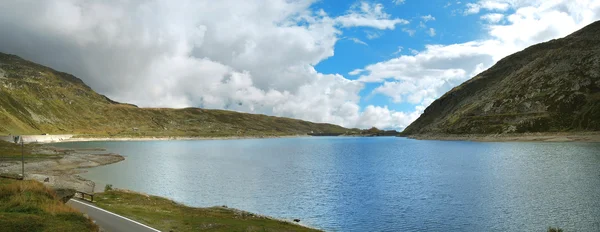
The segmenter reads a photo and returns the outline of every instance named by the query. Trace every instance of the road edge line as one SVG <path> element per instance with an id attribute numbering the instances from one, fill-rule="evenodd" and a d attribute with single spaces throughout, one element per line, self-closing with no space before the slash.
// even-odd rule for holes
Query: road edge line
<path id="1" fill-rule="evenodd" d="M 134 223 L 142 226 L 157 232 L 161 232 L 161 231 L 133 220 L 117 214 L 106 210 L 93 205 L 88 204 L 74 199 L 70 199 L 70 200 L 93 208 L 110 214 L 121 218 Z"/>

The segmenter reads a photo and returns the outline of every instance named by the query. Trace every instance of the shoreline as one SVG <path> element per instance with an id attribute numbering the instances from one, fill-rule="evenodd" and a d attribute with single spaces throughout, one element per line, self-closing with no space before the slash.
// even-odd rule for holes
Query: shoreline
<path id="1" fill-rule="evenodd" d="M 534 133 L 512 134 L 494 134 L 490 135 L 484 134 L 431 134 L 413 135 L 405 136 L 406 138 L 420 140 L 456 141 L 492 142 L 585 142 L 596 143 L 600 142 L 600 132 L 578 132 L 574 133 L 570 132 L 558 132 L 554 133 Z"/>
<path id="2" fill-rule="evenodd" d="M 162 137 L 157 136 L 141 137 L 75 137 L 68 139 L 55 142 L 50 142 L 53 143 L 76 142 L 82 142 L 105 141 L 192 141 L 199 140 L 197 141 L 208 140 L 233 140 L 256 139 L 284 138 L 312 137 L 308 135 L 283 135 L 281 136 L 238 136 L 216 137 L 198 137 L 184 136 L 180 137 L 176 136 Z"/>
<path id="3" fill-rule="evenodd" d="M 237 136 L 215 137 L 210 137 L 178 136 L 163 136 L 165 137 L 158 136 L 136 137 L 126 137 L 92 136 L 82 135 L 86 137 L 78 137 L 79 135 L 49 135 L 47 136 L 62 137 L 59 139 L 54 139 L 51 137 L 45 139 L 38 135 L 23 135 L 25 144 L 33 143 L 38 144 L 66 143 L 71 142 L 84 142 L 107 141 L 191 141 L 214 140 L 233 140 L 256 139 L 288 138 L 315 137 L 308 135 L 302 135 L 276 135 L 254 136 Z M 35 137 L 35 139 L 29 139 L 29 137 Z M 7 139 L 3 139 L 3 140 L 11 142 Z"/>
<path id="4" fill-rule="evenodd" d="M 67 149 L 48 146 L 43 146 L 34 150 L 34 154 L 43 155 L 32 159 L 28 158 L 25 162 L 24 166 L 25 172 L 24 180 L 35 180 L 45 185 L 54 189 L 72 189 L 80 191 L 92 192 L 96 189 L 95 182 L 82 178 L 79 174 L 87 172 L 86 168 L 90 168 L 117 163 L 126 159 L 119 154 L 103 152 L 107 150 L 101 149 Z M 21 164 L 20 160 L 13 160 L 0 162 L 0 173 L 11 174 L 21 174 Z M 89 151 L 98 151 L 103 153 L 91 154 Z"/>

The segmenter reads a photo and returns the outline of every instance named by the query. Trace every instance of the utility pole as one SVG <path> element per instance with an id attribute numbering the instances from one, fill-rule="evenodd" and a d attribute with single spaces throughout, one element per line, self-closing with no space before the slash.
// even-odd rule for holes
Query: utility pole
<path id="1" fill-rule="evenodd" d="M 22 161 L 22 178 L 24 181 L 25 176 L 24 175 L 24 145 L 22 136 L 20 136 L 21 141 Z"/>

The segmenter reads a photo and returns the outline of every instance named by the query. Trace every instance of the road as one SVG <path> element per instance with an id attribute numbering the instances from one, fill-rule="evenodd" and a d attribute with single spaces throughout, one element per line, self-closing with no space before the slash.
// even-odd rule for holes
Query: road
<path id="1" fill-rule="evenodd" d="M 89 203 L 80 200 L 71 199 L 66 204 L 86 214 L 98 225 L 104 230 L 108 232 L 161 232 L 158 230 L 150 227 L 140 223 L 116 214 L 97 207 Z"/>

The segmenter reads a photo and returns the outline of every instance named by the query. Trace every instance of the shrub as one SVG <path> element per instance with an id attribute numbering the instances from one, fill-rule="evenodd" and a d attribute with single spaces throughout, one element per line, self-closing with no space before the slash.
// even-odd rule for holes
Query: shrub
<path id="1" fill-rule="evenodd" d="M 113 189 L 113 185 L 111 184 L 107 184 L 104 189 L 105 192 L 112 191 Z"/>

